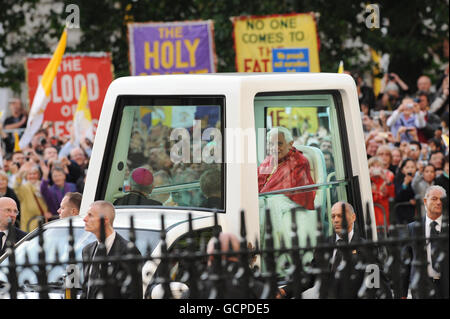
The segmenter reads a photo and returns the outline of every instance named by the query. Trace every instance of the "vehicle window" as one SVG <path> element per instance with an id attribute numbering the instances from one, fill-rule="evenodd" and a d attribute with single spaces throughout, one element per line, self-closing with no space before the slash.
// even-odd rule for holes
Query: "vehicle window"
<path id="1" fill-rule="evenodd" d="M 195 252 L 199 252 L 202 250 L 206 250 L 206 246 L 209 241 L 213 236 L 214 227 L 202 229 L 193 231 L 194 244 L 193 248 Z M 182 281 L 182 277 L 184 276 L 184 271 L 190 267 L 185 263 L 186 259 L 182 259 L 177 261 L 173 261 L 169 266 L 170 268 L 171 279 L 178 281 Z M 169 249 L 169 253 L 174 253 L 179 255 L 187 252 L 188 246 L 188 233 L 179 238 L 173 243 Z M 206 265 L 207 260 L 206 258 L 197 265 L 198 270 L 203 268 L 201 267 Z"/>
<path id="2" fill-rule="evenodd" d="M 208 242 L 213 236 L 213 227 L 193 231 L 194 243 L 194 248 L 198 253 L 201 249 L 205 249 Z M 182 252 L 188 249 L 188 245 L 187 241 L 189 234 L 185 234 L 174 242 L 170 247 L 169 251 L 173 252 L 175 251 Z"/>
<path id="3" fill-rule="evenodd" d="M 47 263 L 54 262 L 56 253 L 58 251 L 59 261 L 64 263 L 69 260 L 68 251 L 69 253 L 68 228 L 63 228 L 48 228 L 44 230 L 44 248 Z M 31 264 L 37 263 L 39 259 L 39 238 L 36 231 L 36 235 L 27 241 L 21 243 L 15 250 L 16 265 L 24 265 L 27 257 Z M 154 249 L 159 241 L 159 231 L 143 230 L 135 229 L 136 239 L 136 246 L 142 255 L 146 254 L 148 248 Z M 84 231 L 82 227 L 74 227 L 75 250 L 76 260 L 82 261 L 82 249 L 90 243 L 96 240 L 95 236 L 92 233 Z M 37 283 L 37 276 L 29 268 L 19 271 L 19 286 L 27 281 L 31 284 Z M 48 274 L 48 282 L 59 282 L 62 277 L 65 273 L 65 265 L 62 267 L 54 267 Z M 114 229 L 125 239 L 129 239 L 129 229 L 121 228 Z M 2 271 L 6 271 L 10 258 L 6 258 L 0 265 Z M 79 264 L 80 276 L 81 283 L 83 274 L 81 264 Z"/>
<path id="4" fill-rule="evenodd" d="M 106 149 L 113 156 L 105 156 L 106 160 L 103 169 L 107 182 L 105 186 L 101 185 L 100 199 L 105 199 L 117 206 L 162 206 L 171 208 L 184 207 L 224 210 L 223 161 L 222 131 L 223 127 L 222 119 L 224 98 L 210 97 L 195 98 L 157 97 L 143 97 L 141 98 L 119 98 L 120 107 L 116 122 L 110 125 L 120 128 L 118 131 L 112 130 L 110 135 L 111 147 Z"/>
<path id="5" fill-rule="evenodd" d="M 345 160 L 342 139 L 339 126 L 335 100 L 332 94 L 291 95 L 265 94 L 256 96 L 254 101 L 255 109 L 256 133 L 258 152 L 258 177 L 261 241 L 264 245 L 264 233 L 266 225 L 265 214 L 266 209 L 270 209 L 274 232 L 275 245 L 279 247 L 282 236 L 291 232 L 291 210 L 295 207 L 300 245 L 304 246 L 309 235 L 311 244 L 315 244 L 318 210 L 325 234 L 329 235 L 332 231 L 330 212 L 332 204 L 340 200 L 347 200 L 348 182 L 344 164 Z M 284 237 L 285 243 L 290 246 L 290 238 Z M 279 258 L 279 266 L 285 262 L 284 258 Z M 305 256 L 305 262 L 311 259 L 313 255 Z"/>

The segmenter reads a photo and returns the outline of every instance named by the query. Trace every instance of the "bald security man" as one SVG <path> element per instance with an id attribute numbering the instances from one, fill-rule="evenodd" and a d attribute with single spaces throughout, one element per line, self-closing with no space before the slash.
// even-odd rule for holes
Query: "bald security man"
<path id="1" fill-rule="evenodd" d="M 12 198 L 6 197 L 1 197 L 0 200 L 0 256 L 3 255 L 6 249 L 6 243 L 8 240 L 13 244 L 14 244 L 23 238 L 27 233 L 23 231 L 16 227 L 12 227 L 11 232 L 8 228 L 9 221 L 13 225 L 15 224 L 16 218 L 19 213 L 16 202 Z"/>
<path id="2" fill-rule="evenodd" d="M 427 238 L 439 235 L 443 226 L 443 216 L 444 202 L 447 196 L 446 191 L 442 186 L 434 185 L 429 187 L 426 191 L 424 199 L 424 203 L 426 214 L 422 219 L 421 223 L 417 221 L 408 224 L 408 231 L 410 238 L 420 237 L 424 235 Z M 437 240 L 427 240 L 425 250 L 421 253 L 425 253 L 427 266 L 426 277 L 423 282 L 427 287 L 420 292 L 428 291 L 429 292 L 434 291 L 434 294 L 430 294 L 428 297 L 436 299 L 448 298 L 449 284 L 449 269 L 441 266 L 445 265 L 438 258 L 440 250 L 445 247 L 439 247 Z M 413 242 L 409 242 L 404 249 L 406 257 L 412 259 L 412 263 L 404 264 L 404 270 L 402 273 L 402 298 L 408 297 L 408 289 L 413 287 L 412 283 L 417 279 L 417 275 L 420 271 L 420 263 L 425 261 L 419 259 L 420 254 Z M 413 299 L 422 298 L 417 290 L 411 288 L 411 294 Z M 446 249 L 448 250 L 448 240 L 446 240 Z"/>
<path id="3" fill-rule="evenodd" d="M 105 298 L 106 299 L 138 299 L 142 298 L 142 280 L 140 268 L 137 263 L 133 265 L 125 261 L 107 262 L 103 264 L 95 263 L 91 263 L 97 258 L 101 258 L 102 253 L 99 247 L 101 239 L 101 217 L 104 217 L 105 235 L 106 257 L 122 257 L 129 253 L 127 246 L 130 243 L 114 230 L 113 225 L 115 214 L 115 210 L 113 205 L 106 201 L 96 201 L 90 205 L 86 215 L 83 220 L 85 223 L 85 230 L 92 233 L 96 236 L 97 240 L 83 248 L 82 254 L 84 265 L 84 282 L 82 298 L 93 299 Z M 101 286 L 96 283 L 100 278 L 102 271 L 101 266 L 107 264 L 108 269 L 105 271 L 109 284 L 108 289 L 103 290 Z M 140 258 L 141 254 L 135 246 L 131 253 Z M 138 276 L 131 276 L 134 271 Z M 131 267 L 138 267 L 139 269 L 134 269 Z"/>
<path id="4" fill-rule="evenodd" d="M 382 271 L 382 267 L 376 256 L 365 256 L 359 246 L 348 249 L 349 257 L 346 265 L 348 273 L 343 273 L 344 250 L 347 244 L 353 244 L 362 243 L 366 240 L 361 237 L 359 231 L 355 227 L 356 214 L 352 205 L 346 202 L 341 201 L 334 204 L 331 209 L 331 219 L 334 232 L 328 239 L 327 244 L 331 246 L 337 246 L 328 255 L 321 259 L 318 250 L 314 250 L 314 257 L 310 264 L 313 269 L 326 269 L 329 271 L 324 281 L 320 282 L 328 293 L 327 298 L 336 298 L 355 299 L 359 298 L 358 292 L 363 288 L 361 292 L 368 292 L 374 298 L 392 298 L 392 294 L 387 280 Z M 357 261 L 361 261 L 365 264 L 376 265 L 379 270 L 379 283 L 373 287 L 369 287 L 364 284 L 365 273 L 365 269 L 356 269 Z M 313 287 L 317 278 L 316 275 L 311 275 L 300 288 L 302 292 Z M 292 294 L 292 285 L 285 288 L 287 297 Z M 343 220 L 345 215 L 347 228 L 345 230 Z"/>

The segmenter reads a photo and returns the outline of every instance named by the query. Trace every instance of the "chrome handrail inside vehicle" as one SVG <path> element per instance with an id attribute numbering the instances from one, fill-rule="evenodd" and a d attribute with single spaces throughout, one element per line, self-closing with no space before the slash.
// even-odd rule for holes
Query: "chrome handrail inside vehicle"
<path id="1" fill-rule="evenodd" d="M 259 197 L 267 196 L 270 195 L 274 195 L 290 193 L 300 193 L 307 192 L 320 189 L 326 189 L 336 185 L 345 184 L 349 182 L 346 180 L 342 180 L 340 181 L 335 181 L 326 183 L 318 184 L 305 185 L 296 187 L 279 190 L 272 191 L 268 192 L 259 193 Z"/>

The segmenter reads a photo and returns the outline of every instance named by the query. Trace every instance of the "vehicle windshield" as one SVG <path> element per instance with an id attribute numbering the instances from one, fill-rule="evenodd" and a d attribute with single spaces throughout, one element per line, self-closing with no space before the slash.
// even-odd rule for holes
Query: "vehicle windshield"
<path id="1" fill-rule="evenodd" d="M 53 267 L 48 274 L 48 283 L 62 283 L 61 279 L 66 273 L 67 264 L 63 264 L 69 260 L 69 233 L 68 228 L 62 227 L 49 227 L 44 229 L 43 233 L 45 258 L 47 263 L 55 262 L 56 254 L 58 254 L 58 259 L 64 266 Z M 34 264 L 38 263 L 39 253 L 40 249 L 38 232 L 35 230 L 35 236 L 28 240 L 21 243 L 16 247 L 15 252 L 16 263 L 19 267 L 17 269 L 19 286 L 23 286 L 24 283 L 31 284 L 37 284 L 37 273 L 35 273 L 29 268 L 23 268 L 19 266 L 25 264 L 27 257 L 29 263 Z M 136 245 L 142 255 L 146 254 L 148 248 L 153 249 L 157 246 L 160 236 L 159 231 L 135 229 L 136 239 Z M 74 227 L 74 244 L 76 260 L 81 262 L 82 258 L 82 249 L 90 243 L 96 240 L 95 236 L 91 233 L 86 231 L 81 227 Z M 0 280 L 8 282 L 6 278 L 7 268 L 9 264 L 9 256 L 0 265 Z M 129 239 L 129 228 L 114 228 L 118 233 L 127 240 Z M 77 266 L 79 271 L 81 283 L 83 274 L 82 269 L 82 265 L 80 262 Z"/>
<path id="2" fill-rule="evenodd" d="M 167 208 L 181 207 L 208 210 L 224 210 L 224 188 L 223 149 L 222 140 L 223 130 L 222 124 L 224 97 L 144 97 L 119 97 L 118 115 L 113 118 L 112 126 L 120 128 L 109 133 L 107 151 L 112 156 L 105 156 L 102 170 L 107 182 L 99 187 L 98 199 L 104 199 L 118 206 L 163 206 Z"/>

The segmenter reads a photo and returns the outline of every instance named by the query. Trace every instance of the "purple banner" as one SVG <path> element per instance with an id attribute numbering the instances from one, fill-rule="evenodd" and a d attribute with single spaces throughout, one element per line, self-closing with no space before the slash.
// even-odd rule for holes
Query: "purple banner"
<path id="1" fill-rule="evenodd" d="M 130 53 L 131 75 L 137 75 L 168 74 L 177 73 L 211 73 L 216 72 L 215 55 L 213 37 L 213 21 L 184 22 L 158 23 L 132 23 L 128 24 L 128 33 L 130 49 Z"/>

